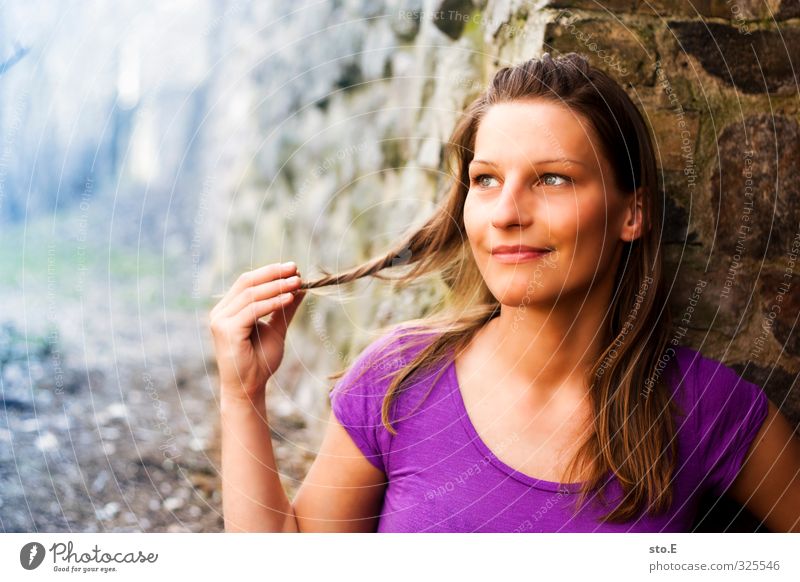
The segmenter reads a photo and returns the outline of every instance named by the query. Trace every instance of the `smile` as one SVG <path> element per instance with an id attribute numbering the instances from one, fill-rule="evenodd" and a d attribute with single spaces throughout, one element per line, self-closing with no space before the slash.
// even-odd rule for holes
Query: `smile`
<path id="1" fill-rule="evenodd" d="M 510 252 L 494 253 L 491 255 L 493 259 L 500 263 L 511 264 L 532 261 L 549 254 L 550 251 L 521 251 L 517 252 Z"/>

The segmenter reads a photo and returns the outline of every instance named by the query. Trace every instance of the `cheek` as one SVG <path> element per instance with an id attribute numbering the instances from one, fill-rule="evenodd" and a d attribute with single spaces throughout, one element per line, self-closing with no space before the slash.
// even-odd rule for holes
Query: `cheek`
<path id="1" fill-rule="evenodd" d="M 578 198 L 570 195 L 558 198 L 554 197 L 547 197 L 539 208 L 535 218 L 539 223 L 542 232 L 546 231 L 547 240 L 564 254 L 571 254 L 571 250 L 578 244 L 577 238 L 579 234 L 579 230 L 584 228 L 586 224 L 586 209 L 581 208 Z"/>
<path id="2" fill-rule="evenodd" d="M 481 212 L 477 209 L 475 204 L 471 202 L 468 196 L 464 205 L 463 218 L 465 233 L 469 240 L 472 246 L 483 239 L 486 225 L 482 222 L 481 218 L 485 213 Z"/>
<path id="3" fill-rule="evenodd" d="M 548 222 L 554 237 L 562 243 L 570 246 L 587 245 L 594 244 L 602 241 L 607 227 L 607 223 L 611 218 L 604 203 L 600 201 L 571 197 L 567 200 L 563 200 L 558 204 L 551 204 L 548 210 Z"/>
<path id="4" fill-rule="evenodd" d="M 614 254 L 616 242 L 611 234 L 614 230 L 617 218 L 612 209 L 608 208 L 601 196 L 599 199 L 578 204 L 574 202 L 571 214 L 565 214 L 564 218 L 559 223 L 561 230 L 558 234 L 559 239 L 565 244 L 567 252 L 571 256 L 567 259 L 572 265 L 573 270 L 590 276 L 597 271 L 603 272 Z"/>

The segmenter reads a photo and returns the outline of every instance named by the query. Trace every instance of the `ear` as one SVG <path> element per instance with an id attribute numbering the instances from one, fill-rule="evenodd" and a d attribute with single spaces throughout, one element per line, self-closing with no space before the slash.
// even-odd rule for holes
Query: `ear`
<path id="1" fill-rule="evenodd" d="M 624 221 L 620 234 L 620 239 L 626 242 L 631 242 L 640 237 L 645 226 L 644 224 L 643 205 L 644 187 L 640 186 L 634 193 L 629 195 L 627 200 Z"/>

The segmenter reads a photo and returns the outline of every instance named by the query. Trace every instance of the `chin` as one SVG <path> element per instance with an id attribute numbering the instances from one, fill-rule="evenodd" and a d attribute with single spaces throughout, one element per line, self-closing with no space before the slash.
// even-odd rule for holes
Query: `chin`
<path id="1" fill-rule="evenodd" d="M 509 307 L 518 307 L 538 305 L 551 305 L 558 295 L 558 293 L 552 293 L 544 283 L 532 281 L 528 284 L 516 284 L 512 287 L 508 287 L 504 289 L 492 289 L 493 296 L 502 304 Z"/>

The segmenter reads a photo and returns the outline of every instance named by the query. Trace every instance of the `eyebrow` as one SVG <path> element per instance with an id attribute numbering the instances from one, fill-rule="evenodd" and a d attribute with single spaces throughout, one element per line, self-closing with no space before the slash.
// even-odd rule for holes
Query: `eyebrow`
<path id="1" fill-rule="evenodd" d="M 570 163 L 579 165 L 586 166 L 586 164 L 582 162 L 577 160 L 563 159 L 553 159 L 549 160 L 540 160 L 536 162 L 533 162 L 533 165 L 539 165 L 553 163 Z M 485 164 L 490 166 L 497 167 L 497 164 L 488 160 L 474 159 L 470 162 L 470 166 L 473 164 Z"/>

